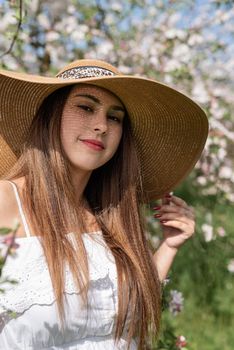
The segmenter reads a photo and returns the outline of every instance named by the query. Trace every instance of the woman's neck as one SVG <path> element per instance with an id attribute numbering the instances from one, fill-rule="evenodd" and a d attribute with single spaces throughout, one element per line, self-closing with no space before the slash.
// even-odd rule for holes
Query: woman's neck
<path id="1" fill-rule="evenodd" d="M 75 170 L 71 169 L 71 176 L 74 189 L 75 193 L 75 196 L 77 200 L 77 204 L 79 204 L 83 202 L 84 200 L 83 196 L 85 188 L 88 182 L 92 172 L 90 170 L 90 172 L 79 170 Z"/>

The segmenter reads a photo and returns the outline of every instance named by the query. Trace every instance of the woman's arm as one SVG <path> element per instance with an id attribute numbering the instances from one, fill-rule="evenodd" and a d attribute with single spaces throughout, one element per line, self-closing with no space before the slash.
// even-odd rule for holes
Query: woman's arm
<path id="1" fill-rule="evenodd" d="M 153 261 L 155 262 L 159 276 L 160 281 L 163 282 L 166 278 L 177 252 L 178 252 L 178 249 L 174 248 L 170 248 L 165 242 L 166 241 L 162 241 L 159 247 L 155 253 L 153 257 Z"/>
<path id="2" fill-rule="evenodd" d="M 194 212 L 193 208 L 189 207 L 185 201 L 178 197 L 167 194 L 162 200 L 162 205 L 155 208 L 154 209 L 158 212 L 153 216 L 157 219 L 159 219 L 162 227 L 163 234 L 163 238 L 161 243 L 154 255 L 153 258 L 157 268 L 160 280 L 161 282 L 166 278 L 170 268 L 177 253 L 180 247 L 194 234 L 195 228 L 195 219 Z"/>

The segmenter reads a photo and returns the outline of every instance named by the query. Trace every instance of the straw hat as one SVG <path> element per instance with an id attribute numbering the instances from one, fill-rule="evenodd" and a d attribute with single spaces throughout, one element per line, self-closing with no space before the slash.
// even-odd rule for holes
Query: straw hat
<path id="1" fill-rule="evenodd" d="M 141 163 L 143 179 L 143 187 L 149 200 L 160 198 L 166 193 L 174 189 L 190 172 L 199 158 L 204 147 L 208 132 L 208 122 L 205 114 L 200 107 L 187 97 L 179 92 L 159 82 L 143 78 L 121 74 L 115 67 L 102 61 L 96 60 L 77 60 L 66 66 L 54 77 L 45 77 L 0 70 L 0 176 L 4 175 L 13 165 L 19 156 L 21 147 L 26 137 L 30 125 L 35 114 L 45 97 L 61 87 L 82 82 L 95 85 L 107 89 L 119 97 L 125 106 L 129 115 Z"/>

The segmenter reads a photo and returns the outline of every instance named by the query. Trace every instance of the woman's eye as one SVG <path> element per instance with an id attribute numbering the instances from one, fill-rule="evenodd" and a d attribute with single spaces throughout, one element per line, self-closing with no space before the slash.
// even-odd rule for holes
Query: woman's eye
<path id="1" fill-rule="evenodd" d="M 114 121 L 118 123 L 122 122 L 121 121 L 121 119 L 120 118 L 116 116 L 111 116 L 110 114 L 109 119 Z"/>
<path id="2" fill-rule="evenodd" d="M 92 108 L 86 105 L 78 105 L 78 107 L 88 112 L 92 112 L 94 110 Z"/>

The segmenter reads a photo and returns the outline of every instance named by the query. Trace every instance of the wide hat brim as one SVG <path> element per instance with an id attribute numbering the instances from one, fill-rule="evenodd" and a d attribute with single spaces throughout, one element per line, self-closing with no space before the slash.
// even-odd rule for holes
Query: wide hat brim
<path id="1" fill-rule="evenodd" d="M 173 89 L 159 82 L 134 76 L 120 75 L 65 80 L 0 70 L 0 177 L 4 175 L 14 164 L 19 156 L 19 151 L 26 138 L 29 127 L 35 114 L 43 100 L 50 94 L 61 87 L 77 83 L 92 84 L 106 89 L 118 96 L 125 106 L 129 115 L 142 169 L 143 187 L 147 201 L 160 198 L 166 193 L 172 191 L 192 170 L 199 158 L 204 147 L 208 133 L 208 123 L 206 115 L 201 108 L 188 97 Z"/>

